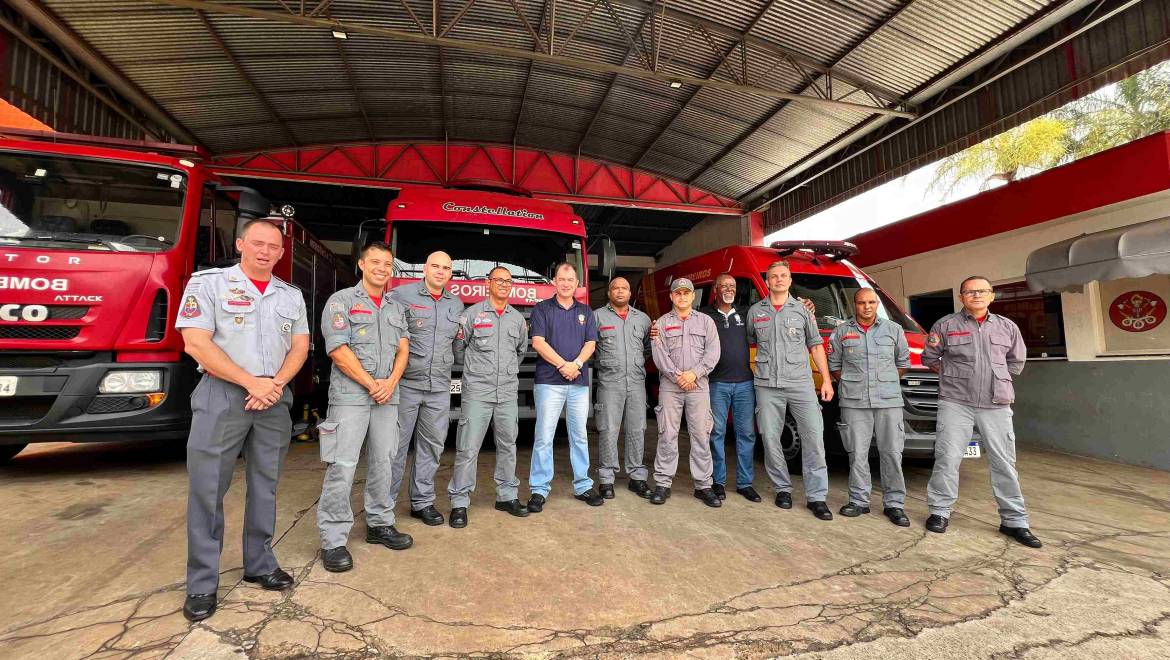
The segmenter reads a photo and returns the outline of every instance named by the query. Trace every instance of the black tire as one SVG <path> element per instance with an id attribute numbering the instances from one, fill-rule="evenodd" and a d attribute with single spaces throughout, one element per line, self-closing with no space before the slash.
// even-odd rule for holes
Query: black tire
<path id="1" fill-rule="evenodd" d="M 0 445 L 0 464 L 6 463 L 22 451 L 27 446 L 27 442 L 20 444 L 16 444 Z"/>
<path id="2" fill-rule="evenodd" d="M 781 443 L 783 450 L 785 459 L 788 464 L 790 474 L 798 474 L 802 473 L 801 451 L 801 441 L 794 418 L 790 415 L 786 415 L 784 429 L 781 439 Z"/>

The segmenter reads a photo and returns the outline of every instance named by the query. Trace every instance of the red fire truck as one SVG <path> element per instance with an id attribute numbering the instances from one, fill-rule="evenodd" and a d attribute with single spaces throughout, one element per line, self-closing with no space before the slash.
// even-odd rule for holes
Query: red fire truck
<path id="1" fill-rule="evenodd" d="M 392 287 L 421 280 L 427 255 L 442 249 L 453 258 L 453 277 L 447 288 L 467 305 L 487 297 L 486 276 L 495 265 L 507 266 L 515 282 L 509 302 L 528 318 L 535 303 L 556 295 L 553 281 L 555 264 L 564 261 L 574 265 L 582 279 L 574 298 L 588 304 L 584 222 L 568 204 L 536 199 L 526 189 L 492 182 L 456 181 L 443 188 L 406 188 L 388 205 L 385 239 L 392 247 L 396 263 Z M 537 355 L 531 349 L 521 363 L 519 413 L 521 418 L 535 418 L 532 380 Z M 458 365 L 452 381 L 452 394 L 457 395 L 461 392 L 461 372 Z M 459 397 L 452 396 L 453 415 L 458 415 Z"/>
<path id="2" fill-rule="evenodd" d="M 638 294 L 639 302 L 653 319 L 670 309 L 669 283 L 678 278 L 688 278 L 694 282 L 697 304 L 704 306 L 714 303 L 713 281 L 720 273 L 729 272 L 737 282 L 736 308 L 743 311 L 767 294 L 766 271 L 770 264 L 780 259 L 788 260 L 793 276 L 792 294 L 814 301 L 818 326 L 825 340 L 835 327 L 853 316 L 852 295 L 861 287 L 874 288 L 881 302 L 878 316 L 903 326 L 910 346 L 911 368 L 902 379 L 906 439 L 904 455 L 920 457 L 933 457 L 938 377 L 920 364 L 926 333 L 871 278 L 846 259 L 857 252 L 852 244 L 840 241 L 781 241 L 766 247 L 733 246 L 707 253 L 653 272 L 643 279 Z M 838 417 L 835 399 L 824 407 L 827 449 L 843 452 L 839 436 L 834 432 Z M 793 420 L 788 418 L 783 440 L 786 458 L 798 464 L 800 440 Z M 819 386 L 819 375 L 814 371 L 814 378 Z"/>
<path id="3" fill-rule="evenodd" d="M 195 148 L 46 133 L 5 132 L 0 138 L 0 461 L 11 458 L 30 442 L 186 438 L 190 415 L 188 396 L 196 380 L 195 364 L 182 353 L 182 337 L 172 328 L 185 284 L 195 270 L 232 263 L 236 230 L 241 220 L 268 214 L 268 204 L 257 193 L 213 179 L 199 163 L 201 155 Z M 275 274 L 303 289 L 313 327 L 328 294 L 354 279 L 325 248 L 291 220 L 284 223 L 286 252 Z M 300 401 L 312 396 L 314 382 L 328 376 L 328 357 L 315 355 L 293 386 Z"/>

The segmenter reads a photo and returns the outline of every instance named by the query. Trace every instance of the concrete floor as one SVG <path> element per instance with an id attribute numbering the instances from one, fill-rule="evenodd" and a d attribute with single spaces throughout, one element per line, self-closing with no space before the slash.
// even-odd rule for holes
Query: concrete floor
<path id="1" fill-rule="evenodd" d="M 711 510 L 690 496 L 690 478 L 679 477 L 675 497 L 658 508 L 619 487 L 617 498 L 596 509 L 570 499 L 563 439 L 558 441 L 558 478 L 546 512 L 522 520 L 492 510 L 491 453 L 483 455 L 468 529 L 427 528 L 400 509 L 400 529 L 414 535 L 415 547 L 400 553 L 363 543 L 364 521 L 355 524 L 354 571 L 331 575 L 319 566 L 314 510 L 322 476 L 315 445 L 293 445 L 281 485 L 276 553 L 298 582 L 295 589 L 280 595 L 240 582 L 241 474 L 228 497 L 228 527 L 219 613 L 195 627 L 183 620 L 185 473 L 181 447 L 36 445 L 0 471 L 0 594 L 0 657 L 174 657 L 178 658 L 440 656 L 473 655 L 544 657 L 768 657 L 797 654 L 820 658 L 1170 658 L 1170 474 L 1052 453 L 1021 451 L 1019 465 L 1041 550 L 1026 549 L 1000 535 L 983 459 L 964 463 L 961 500 L 947 535 L 924 532 L 926 466 L 908 466 L 910 529 L 896 528 L 878 514 L 821 523 L 804 510 L 801 496 L 790 512 L 773 507 L 760 466 L 755 480 L 766 502 L 752 505 L 733 493 L 723 509 Z M 831 507 L 844 504 L 845 474 L 839 466 L 832 473 Z M 449 451 L 437 480 L 445 490 L 452 462 Z M 525 477 L 529 450 L 523 449 L 520 468 Z"/>

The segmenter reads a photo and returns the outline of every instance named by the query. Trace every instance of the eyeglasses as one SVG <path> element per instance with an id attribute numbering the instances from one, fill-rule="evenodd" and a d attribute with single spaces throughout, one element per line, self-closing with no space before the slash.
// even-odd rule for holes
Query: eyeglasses
<path id="1" fill-rule="evenodd" d="M 993 289 L 975 289 L 973 290 L 969 290 L 961 291 L 961 295 L 966 297 L 985 296 L 989 295 L 993 293 Z"/>
<path id="2" fill-rule="evenodd" d="M 493 283 L 503 286 L 510 287 L 514 284 L 512 279 L 507 279 L 494 277 L 489 279 Z"/>

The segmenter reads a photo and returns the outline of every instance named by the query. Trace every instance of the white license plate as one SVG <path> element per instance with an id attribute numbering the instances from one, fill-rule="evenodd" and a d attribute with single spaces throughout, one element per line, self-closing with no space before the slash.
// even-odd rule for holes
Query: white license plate
<path id="1" fill-rule="evenodd" d="M 462 386 L 462 381 L 459 379 L 451 379 L 450 392 L 452 394 L 461 394 Z"/>
<path id="2" fill-rule="evenodd" d="M 972 439 L 965 449 L 964 458 L 981 458 L 981 449 L 978 441 Z"/>
<path id="3" fill-rule="evenodd" d="M 0 397 L 7 396 L 15 396 L 17 386 L 18 378 L 14 376 L 0 376 Z"/>

